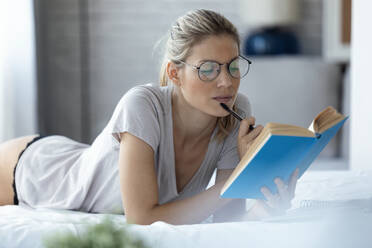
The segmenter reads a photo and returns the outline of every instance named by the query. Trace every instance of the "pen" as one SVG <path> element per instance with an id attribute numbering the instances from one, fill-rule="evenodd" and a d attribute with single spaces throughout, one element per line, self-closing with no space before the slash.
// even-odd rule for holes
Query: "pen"
<path id="1" fill-rule="evenodd" d="M 223 108 L 237 119 L 240 121 L 244 120 L 243 119 L 243 118 L 239 116 L 236 112 L 229 108 L 226 104 L 222 103 L 220 103 L 221 107 Z M 251 132 L 254 128 L 253 125 L 249 125 L 249 129 Z"/>

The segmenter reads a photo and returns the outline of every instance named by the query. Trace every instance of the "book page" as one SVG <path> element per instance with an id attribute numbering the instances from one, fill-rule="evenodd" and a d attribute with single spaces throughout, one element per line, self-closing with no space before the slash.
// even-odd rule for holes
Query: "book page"
<path id="1" fill-rule="evenodd" d="M 312 132 L 305 128 L 297 126 L 285 124 L 275 123 L 270 122 L 266 124 L 266 126 L 271 134 L 276 135 L 296 136 L 305 137 L 315 137 L 315 136 L 314 132 Z"/>
<path id="2" fill-rule="evenodd" d="M 320 112 L 314 119 L 311 124 L 309 128 L 309 130 L 315 133 L 321 133 L 327 130 L 345 118 L 345 116 L 341 114 L 334 109 L 333 107 L 329 106 Z"/>
<path id="3" fill-rule="evenodd" d="M 308 129 L 312 132 L 315 133 L 316 133 L 314 129 L 314 120 L 313 120 L 310 125 Z"/>

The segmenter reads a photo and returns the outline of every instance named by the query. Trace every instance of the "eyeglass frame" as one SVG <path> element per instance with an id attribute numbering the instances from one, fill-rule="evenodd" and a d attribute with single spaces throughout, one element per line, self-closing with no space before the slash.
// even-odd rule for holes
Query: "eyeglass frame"
<path id="1" fill-rule="evenodd" d="M 240 79 L 246 76 L 248 73 L 250 69 L 250 65 L 253 63 L 249 59 L 240 54 L 237 57 L 233 58 L 230 62 L 226 63 L 219 63 L 218 61 L 210 60 L 203 61 L 199 66 L 194 65 L 186 63 L 185 61 L 179 60 L 177 61 L 183 64 L 187 65 L 198 71 L 198 76 L 201 81 L 206 82 L 210 82 L 216 79 L 220 74 L 222 70 L 221 69 L 222 66 L 225 65 L 227 66 L 227 70 L 229 75 L 233 78 L 238 79 L 237 77 L 232 76 L 231 71 L 230 73 L 229 67 L 233 61 L 240 57 L 240 58 L 245 59 L 248 63 L 248 69 L 246 73 L 242 76 L 238 78 Z M 219 65 L 218 72 L 218 73 L 215 78 L 214 78 L 210 80 L 203 80 L 200 75 L 200 69 L 203 64 L 207 62 L 214 62 Z"/>

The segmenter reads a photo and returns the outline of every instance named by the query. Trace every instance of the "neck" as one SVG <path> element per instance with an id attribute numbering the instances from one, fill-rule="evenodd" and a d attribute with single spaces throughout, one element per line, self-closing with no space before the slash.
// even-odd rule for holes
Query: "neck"
<path id="1" fill-rule="evenodd" d="M 197 143 L 202 140 L 210 138 L 216 125 L 217 118 L 206 114 L 200 111 L 189 105 L 181 95 L 182 94 L 178 95 L 175 91 L 172 94 L 172 105 L 173 125 L 174 133 L 176 134 L 179 141 L 183 141 L 183 143 Z"/>

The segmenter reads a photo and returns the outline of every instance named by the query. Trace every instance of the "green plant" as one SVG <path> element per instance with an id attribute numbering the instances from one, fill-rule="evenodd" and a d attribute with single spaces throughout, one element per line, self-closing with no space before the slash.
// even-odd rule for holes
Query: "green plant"
<path id="1" fill-rule="evenodd" d="M 82 234 L 78 236 L 70 232 L 62 233 L 53 235 L 48 237 L 44 240 L 44 244 L 46 248 L 147 248 L 143 241 L 135 237 L 127 231 L 124 227 L 120 228 L 116 227 L 111 220 L 107 218 L 101 223 L 92 225 L 88 225 L 86 229 Z"/>

